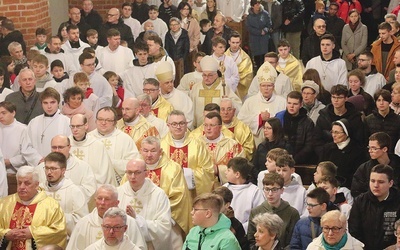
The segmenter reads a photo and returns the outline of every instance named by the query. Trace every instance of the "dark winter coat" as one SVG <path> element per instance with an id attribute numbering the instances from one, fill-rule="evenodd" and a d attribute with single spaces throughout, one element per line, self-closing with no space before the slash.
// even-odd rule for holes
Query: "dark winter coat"
<path id="1" fill-rule="evenodd" d="M 107 38 L 107 31 L 112 28 L 116 29 L 120 32 L 121 36 L 121 40 L 127 41 L 129 49 L 130 48 L 132 48 L 134 42 L 134 38 L 130 27 L 123 22 L 121 18 L 116 25 L 108 22 L 104 23 L 100 28 L 99 33 L 99 37 L 98 44 L 102 46 L 106 46 L 108 45 Z"/>
<path id="2" fill-rule="evenodd" d="M 246 24 L 249 34 L 249 43 L 253 56 L 262 55 L 268 52 L 268 43 L 270 36 L 269 32 L 272 27 L 271 19 L 269 13 L 262 9 L 258 14 L 254 13 L 252 8 L 250 8 L 248 18 L 247 16 Z M 262 31 L 266 32 L 262 35 Z"/>

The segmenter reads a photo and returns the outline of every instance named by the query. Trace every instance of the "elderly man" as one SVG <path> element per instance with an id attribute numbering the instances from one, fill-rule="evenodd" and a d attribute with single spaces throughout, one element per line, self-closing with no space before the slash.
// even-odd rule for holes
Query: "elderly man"
<path id="1" fill-rule="evenodd" d="M 194 126 L 197 127 L 201 125 L 203 121 L 203 112 L 204 106 L 210 103 L 219 103 L 222 97 L 226 97 L 230 98 L 234 103 L 235 108 L 238 110 L 240 109 L 242 103 L 239 97 L 227 86 L 222 86 L 221 79 L 219 71 L 219 64 L 217 60 L 210 56 L 206 56 L 201 59 L 200 64 L 203 71 L 202 75 L 204 80 L 195 84 L 190 92 L 190 96 L 193 101 L 194 107 Z"/>
<path id="2" fill-rule="evenodd" d="M 44 171 L 46 175 L 46 181 L 40 183 L 41 188 L 47 193 L 47 195 L 55 199 L 59 202 L 62 209 L 65 215 L 67 232 L 70 236 L 78 220 L 89 213 L 87 204 L 87 200 L 82 190 L 69 179 L 65 177 L 67 162 L 67 158 L 62 153 L 56 152 L 52 152 L 45 157 L 44 162 Z"/>
<path id="3" fill-rule="evenodd" d="M 12 42 L 17 42 L 22 45 L 22 51 L 24 55 L 26 52 L 26 45 L 22 34 L 19 30 L 15 30 L 15 27 L 13 21 L 9 19 L 6 19 L 1 22 L 1 26 L 0 30 L 3 36 L 0 43 L 0 56 L 10 55 L 8 49 L 8 45 Z"/>
<path id="4" fill-rule="evenodd" d="M 79 27 L 73 24 L 70 24 L 67 28 L 68 39 L 61 47 L 65 53 L 72 57 L 72 61 L 68 63 L 72 63 L 76 69 L 80 69 L 79 61 L 79 57 L 82 53 L 84 48 L 90 47 L 90 45 L 84 42 L 80 39 Z"/>
<path id="5" fill-rule="evenodd" d="M 81 18 L 83 18 L 86 23 L 90 25 L 92 29 L 94 29 L 98 31 L 100 26 L 103 22 L 101 15 L 95 10 L 93 8 L 93 2 L 90 0 L 83 0 L 82 3 Z"/>
<path id="6" fill-rule="evenodd" d="M 121 209 L 112 207 L 108 209 L 104 215 L 103 220 L 102 228 L 103 234 L 103 238 L 88 246 L 86 249 L 91 250 L 122 249 L 121 250 L 129 249 L 134 250 L 140 250 L 140 248 L 130 241 L 128 236 L 126 232 L 128 228 L 127 221 L 127 215 L 125 211 Z"/>
<path id="7" fill-rule="evenodd" d="M 125 24 L 124 23 L 120 17 L 120 11 L 116 8 L 110 8 L 112 9 L 108 10 L 107 17 L 107 21 L 103 24 L 100 27 L 98 33 L 99 33 L 99 37 L 98 44 L 102 46 L 107 46 L 108 43 L 107 38 L 107 34 L 108 30 L 112 28 L 118 30 L 120 33 L 121 39 L 127 42 L 129 48 L 133 48 L 134 38 L 132 32 L 129 26 Z"/>
<path id="8" fill-rule="evenodd" d="M 96 191 L 96 180 L 94 172 L 89 164 L 79 159 L 74 155 L 70 153 L 70 139 L 66 136 L 58 135 L 52 138 L 51 145 L 51 151 L 61 153 L 65 156 L 67 160 L 67 164 L 65 173 L 65 177 L 69 179 L 82 190 L 87 200 L 89 200 Z M 46 174 L 44 170 L 45 166 L 44 161 L 35 168 L 38 173 L 39 177 L 39 182 L 42 183 L 46 181 Z"/>
<path id="9" fill-rule="evenodd" d="M 138 159 L 132 159 L 126 166 L 127 182 L 122 185 L 118 188 L 118 199 L 120 200 L 119 207 L 127 211 L 126 213 L 137 220 L 140 229 L 146 241 L 148 250 L 161 249 L 171 249 L 170 234 L 172 225 L 171 222 L 171 210 L 169 200 L 165 192 L 146 177 L 148 172 L 145 161 Z"/>
<path id="10" fill-rule="evenodd" d="M 28 124 L 32 119 L 39 115 L 43 114 L 43 109 L 40 101 L 39 100 L 39 94 L 36 90 L 36 81 L 34 73 L 31 69 L 21 69 L 19 76 L 19 81 L 20 87 L 19 91 L 10 94 L 4 99 L 16 105 L 16 114 L 15 116 L 16 120 L 24 124 Z"/>
<path id="11" fill-rule="evenodd" d="M 265 62 L 258 71 L 256 77 L 259 83 L 259 92 L 255 95 L 248 98 L 244 103 L 238 114 L 238 119 L 242 121 L 249 126 L 255 138 L 256 146 L 264 140 L 263 130 L 265 121 L 280 111 L 285 110 L 286 106 L 286 99 L 274 93 L 275 83 L 277 73 L 274 67 L 269 62 Z"/>
<path id="12" fill-rule="evenodd" d="M 326 212 L 321 218 L 322 233 L 310 243 L 307 249 L 324 249 L 328 246 L 332 248 L 349 249 L 360 250 L 364 249 L 364 244 L 349 234 L 346 229 L 347 225 L 346 215 L 337 210 Z"/>
<path id="13" fill-rule="evenodd" d="M 156 76 L 158 80 L 161 91 L 161 96 L 165 98 L 173 107 L 176 110 L 180 110 L 184 113 L 187 118 L 188 122 L 188 126 L 191 130 L 193 128 L 192 124 L 194 115 L 193 110 L 193 102 L 188 95 L 174 87 L 174 82 L 173 69 L 171 65 L 167 62 L 164 61 L 159 63 L 155 72 Z"/>
<path id="14" fill-rule="evenodd" d="M 136 97 L 140 101 L 139 107 L 139 113 L 152 125 L 156 128 L 159 133 L 160 138 L 162 138 L 168 133 L 168 129 L 167 125 L 166 120 L 161 119 L 153 115 L 151 108 L 152 102 L 151 96 L 146 94 L 142 94 Z"/>
<path id="15" fill-rule="evenodd" d="M 225 137 L 222 132 L 222 119 L 219 113 L 214 112 L 210 112 L 205 116 L 204 121 L 204 134 L 202 138 L 207 146 L 208 151 L 211 155 L 214 166 L 215 175 L 217 176 L 221 184 L 225 184 L 227 181 L 225 173 L 229 160 L 235 157 L 239 156 L 244 157 L 245 153 L 241 144 L 239 144 L 236 140 L 229 138 Z"/>
<path id="16" fill-rule="evenodd" d="M 33 167 L 23 166 L 17 171 L 17 193 L 8 196 L 2 199 L 0 203 L 0 209 L 2 215 L 0 218 L 0 238 L 2 239 L 0 247 L 6 249 L 33 249 L 33 246 L 40 247 L 50 244 L 56 244 L 64 248 L 66 244 L 67 234 L 64 214 L 58 202 L 52 198 L 47 196 L 44 191 L 38 191 L 39 184 L 37 171 Z"/>
<path id="17" fill-rule="evenodd" d="M 85 42 L 87 42 L 86 38 L 86 34 L 87 32 L 91 27 L 90 25 L 86 23 L 84 19 L 81 18 L 81 12 L 77 7 L 73 7 L 69 9 L 69 14 L 68 12 L 69 19 L 67 22 L 68 24 L 72 24 L 77 26 L 79 29 L 80 38 Z"/>
<path id="18" fill-rule="evenodd" d="M 225 25 L 226 21 L 227 21 L 225 16 L 223 14 L 219 13 L 215 16 L 215 17 L 213 21 L 213 26 L 206 34 L 206 36 L 202 45 L 202 51 L 206 53 L 207 55 L 211 55 L 212 53 L 212 41 L 211 43 L 212 38 L 218 35 L 225 39 L 225 41 L 228 41 L 233 31 L 232 29 Z M 228 47 L 229 49 L 229 45 L 227 45 Z"/>
<path id="19" fill-rule="evenodd" d="M 49 38 L 45 51 L 44 55 L 48 58 L 49 64 L 50 66 L 53 61 L 58 59 L 62 62 L 64 67 L 64 71 L 68 73 L 68 75 L 72 76 L 74 72 L 75 72 L 79 71 L 74 67 L 77 66 L 73 63 L 73 59 L 70 54 L 66 54 L 61 48 L 62 42 L 61 44 L 61 39 L 57 36 L 53 36 Z"/>
<path id="20" fill-rule="evenodd" d="M 168 117 L 168 123 L 169 133 L 162 139 L 161 144 L 162 149 L 170 158 L 181 166 L 183 170 L 189 190 L 191 190 L 192 198 L 194 198 L 198 195 L 204 193 L 211 192 L 212 185 L 214 178 L 214 174 L 213 163 L 205 145 L 196 138 L 189 135 L 188 127 L 188 123 L 183 112 L 178 110 L 173 110 Z"/>
<path id="21" fill-rule="evenodd" d="M 233 105 L 232 99 L 227 98 L 223 98 L 220 103 L 220 114 L 222 119 L 223 125 L 231 131 L 234 135 L 234 139 L 239 142 L 242 146 L 245 154 L 245 156 L 248 160 L 252 159 L 255 146 L 254 141 L 254 137 L 248 125 L 247 125 L 241 121 L 235 116 L 236 110 Z"/>
<path id="22" fill-rule="evenodd" d="M 153 78 L 148 78 L 150 79 L 145 79 L 143 83 L 143 92 L 147 94 L 151 97 L 152 101 L 152 111 L 154 115 L 155 116 L 161 119 L 166 120 L 168 116 L 168 115 L 174 108 L 171 103 L 168 102 L 160 93 L 160 84 L 158 80 Z M 160 64 L 162 63 L 164 62 L 160 62 Z"/>
<path id="23" fill-rule="evenodd" d="M 117 184 L 113 167 L 111 160 L 103 143 L 97 140 L 94 136 L 87 134 L 88 124 L 87 117 L 81 114 L 77 114 L 71 117 L 70 127 L 73 135 L 69 136 L 71 144 L 71 152 L 78 158 L 88 163 L 92 168 L 96 178 L 97 183 L 100 185 L 105 183 L 115 185 Z"/>
<path id="24" fill-rule="evenodd" d="M 16 105 L 10 102 L 5 101 L 0 103 L 0 147 L 4 157 L 5 166 L 7 170 L 7 173 L 15 174 L 19 168 L 27 163 L 32 166 L 36 166 L 42 158 L 38 152 L 34 149 L 31 143 L 27 134 L 27 126 L 19 122 L 15 119 L 16 111 Z"/>
<path id="25" fill-rule="evenodd" d="M 27 67 L 29 66 L 27 60 L 27 58 L 24 53 L 22 45 L 18 42 L 11 42 L 8 46 L 7 48 L 16 66 L 17 65 L 21 65 Z"/>
<path id="26" fill-rule="evenodd" d="M 124 100 L 122 104 L 122 113 L 123 117 L 117 122 L 116 127 L 121 130 L 127 134 L 133 139 L 136 144 L 137 148 L 140 149 L 141 141 L 148 136 L 159 136 L 159 133 L 155 127 L 151 124 L 139 113 L 140 111 L 139 104 L 140 106 L 139 100 L 135 98 L 129 98 Z"/>
<path id="27" fill-rule="evenodd" d="M 97 57 L 102 66 L 105 71 L 112 71 L 119 75 L 131 67 L 133 67 L 133 63 L 134 57 L 132 50 L 120 45 L 121 37 L 121 33 L 117 30 L 112 28 L 107 31 L 107 39 L 108 45 L 102 49 Z"/>
<path id="28" fill-rule="evenodd" d="M 72 234 L 68 243 L 67 250 L 83 250 L 103 237 L 103 233 L 102 229 L 107 221 L 105 218 L 105 212 L 111 208 L 117 208 L 119 203 L 117 190 L 114 186 L 107 184 L 103 184 L 97 190 L 95 196 L 96 208 L 89 214 L 79 220 Z M 126 226 L 130 228 L 126 232 L 126 233 L 132 243 L 136 245 L 140 249 L 147 249 L 144 238 L 135 219 L 129 216 L 126 221 Z M 117 229 L 113 232 L 117 234 Z"/>
<path id="29" fill-rule="evenodd" d="M 128 161 L 132 159 L 137 158 L 139 154 L 137 147 L 132 138 L 118 129 L 116 127 L 118 116 L 116 112 L 113 108 L 109 107 L 105 107 L 100 109 L 97 113 L 96 118 L 96 129 L 88 134 L 93 136 L 102 142 L 107 150 L 111 159 L 114 169 L 116 173 L 117 181 L 121 179 L 125 172 L 125 167 Z"/>
<path id="30" fill-rule="evenodd" d="M 312 59 L 314 57 L 319 55 L 321 51 L 320 48 L 320 39 L 322 35 L 326 34 L 326 25 L 325 20 L 319 18 L 314 21 L 313 26 L 313 30 L 314 30 L 312 34 L 304 40 L 304 43 L 302 51 L 301 59 L 304 65 L 306 65 L 308 61 Z"/>

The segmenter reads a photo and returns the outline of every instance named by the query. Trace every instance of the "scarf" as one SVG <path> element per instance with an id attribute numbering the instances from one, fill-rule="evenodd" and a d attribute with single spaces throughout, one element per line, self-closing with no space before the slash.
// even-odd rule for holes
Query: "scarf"
<path id="1" fill-rule="evenodd" d="M 176 44 L 178 40 L 182 33 L 182 27 L 181 30 L 180 28 L 178 32 L 176 32 L 170 31 L 170 33 L 175 43 Z"/>
<path id="2" fill-rule="evenodd" d="M 336 245 L 332 246 L 327 243 L 324 238 L 323 236 L 322 239 L 322 243 L 324 247 L 324 249 L 329 250 L 339 250 L 346 244 L 347 240 L 347 234 L 345 233 L 342 238 Z"/>
<path id="3" fill-rule="evenodd" d="M 353 33 L 354 33 L 356 29 L 360 22 L 360 20 L 357 21 L 357 22 L 353 24 L 352 22 L 349 22 L 349 26 L 351 29 Z"/>
<path id="4" fill-rule="evenodd" d="M 87 88 L 87 90 L 85 94 L 85 99 L 89 98 L 89 96 L 93 93 L 93 89 L 91 88 Z"/>

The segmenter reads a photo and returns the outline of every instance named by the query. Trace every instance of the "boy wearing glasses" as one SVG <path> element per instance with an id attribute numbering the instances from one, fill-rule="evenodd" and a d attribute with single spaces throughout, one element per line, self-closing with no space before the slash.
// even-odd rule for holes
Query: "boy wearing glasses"
<path id="1" fill-rule="evenodd" d="M 306 205 L 309 216 L 301 218 L 296 224 L 293 233 L 290 244 L 290 248 L 293 249 L 305 250 L 312 240 L 317 237 L 321 234 L 322 230 L 320 223 L 321 217 L 328 211 L 329 199 L 329 195 L 324 189 L 320 188 L 316 188 L 307 194 Z"/>
<path id="2" fill-rule="evenodd" d="M 371 159 L 364 163 L 359 166 L 353 177 L 351 188 L 351 192 L 354 198 L 355 197 L 363 193 L 368 191 L 368 186 L 371 170 L 375 165 L 379 164 L 383 164 L 391 166 L 394 170 L 394 185 L 398 186 L 398 181 L 400 177 L 400 171 L 398 170 L 400 167 L 400 156 L 387 152 L 390 148 L 391 142 L 391 138 L 387 133 L 383 132 L 378 132 L 373 134 L 369 138 L 368 149 L 369 155 Z"/>
<path id="3" fill-rule="evenodd" d="M 296 223 L 300 218 L 298 211 L 289 204 L 288 202 L 281 199 L 281 196 L 283 193 L 284 180 L 282 176 L 277 173 L 267 173 L 263 179 L 264 189 L 264 193 L 266 200 L 262 204 L 255 208 L 251 210 L 249 220 L 249 224 L 247 236 L 251 247 L 255 245 L 255 239 L 254 235 L 256 231 L 256 226 L 252 219 L 257 215 L 267 212 L 277 214 L 284 222 L 283 232 L 279 240 L 283 247 L 289 246 L 292 235 L 293 230 Z"/>
<path id="4" fill-rule="evenodd" d="M 369 190 L 356 198 L 351 209 L 348 226 L 350 234 L 365 244 L 365 250 L 383 249 L 397 242 L 394 233 L 394 222 L 400 218 L 399 212 L 400 206 L 399 192 L 393 187 L 394 181 L 396 178 L 394 168 L 386 164 L 379 163 L 373 167 L 369 176 Z M 371 148 L 376 146 L 370 144 L 370 152 Z"/>

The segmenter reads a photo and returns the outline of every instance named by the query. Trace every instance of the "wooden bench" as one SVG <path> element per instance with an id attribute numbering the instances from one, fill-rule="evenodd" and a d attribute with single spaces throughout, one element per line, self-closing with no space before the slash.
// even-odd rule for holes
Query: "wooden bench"
<path id="1" fill-rule="evenodd" d="M 8 188 L 8 195 L 13 194 L 17 192 L 17 184 L 16 175 L 14 174 L 9 174 L 8 172 L 7 176 Z"/>
<path id="2" fill-rule="evenodd" d="M 300 175 L 302 179 L 303 185 L 307 187 L 312 184 L 314 179 L 313 178 L 316 167 L 316 165 L 296 165 L 295 168 L 295 172 Z"/>

